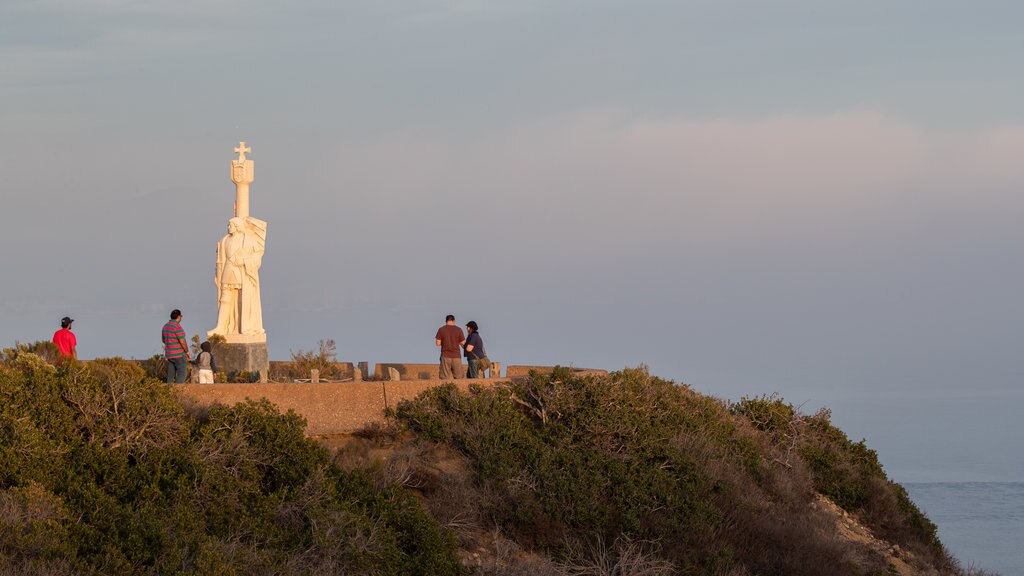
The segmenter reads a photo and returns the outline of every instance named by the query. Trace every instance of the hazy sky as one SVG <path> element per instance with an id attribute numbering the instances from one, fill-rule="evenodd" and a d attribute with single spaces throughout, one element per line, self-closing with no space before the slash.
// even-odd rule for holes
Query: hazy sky
<path id="1" fill-rule="evenodd" d="M 251 212 L 270 223 L 262 275 L 264 315 L 273 359 L 333 337 L 342 360 L 434 362 L 433 334 L 447 312 L 478 321 L 491 357 L 507 364 L 565 364 L 613 369 L 646 363 L 654 373 L 726 399 L 777 392 L 810 412 L 825 404 L 854 439 L 865 437 L 897 480 L 1024 480 L 1024 434 L 1020 422 L 1024 272 L 1024 79 L 1018 71 L 1024 44 L 1024 4 L 1006 1 L 588 1 L 6 0 L 0 4 L 0 173 L 3 177 L 0 217 L 0 344 L 49 338 L 64 314 L 75 318 L 81 356 L 147 357 L 160 351 L 158 332 L 171 308 L 182 308 L 190 336 L 215 324 L 214 251 L 233 207 L 228 165 L 239 139 L 249 142 L 256 165 Z"/>

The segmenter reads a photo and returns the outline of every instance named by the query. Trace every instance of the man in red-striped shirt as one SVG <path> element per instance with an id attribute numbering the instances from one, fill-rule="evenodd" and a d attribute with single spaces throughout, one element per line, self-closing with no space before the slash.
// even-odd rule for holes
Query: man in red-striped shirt
<path id="1" fill-rule="evenodd" d="M 186 342 L 186 334 L 180 324 L 182 314 L 180 310 L 176 309 L 170 313 L 170 320 L 163 326 L 162 337 L 167 363 L 167 383 L 184 383 L 187 371 L 187 365 L 189 358 L 188 348 Z"/>

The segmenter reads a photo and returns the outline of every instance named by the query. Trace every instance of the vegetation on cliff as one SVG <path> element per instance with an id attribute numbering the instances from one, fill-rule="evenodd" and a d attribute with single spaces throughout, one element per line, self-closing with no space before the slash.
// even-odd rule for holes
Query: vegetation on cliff
<path id="1" fill-rule="evenodd" d="M 827 412 L 806 417 L 776 397 L 744 399 L 735 405 L 697 394 L 687 387 L 651 376 L 642 368 L 580 379 L 563 370 L 498 388 L 475 388 L 463 395 L 453 385 L 435 389 L 400 407 L 396 416 L 425 440 L 441 443 L 464 455 L 472 471 L 469 479 L 445 478 L 436 485 L 459 485 L 458 494 L 426 491 L 436 510 L 460 514 L 457 525 L 496 530 L 519 547 L 552 559 L 551 574 L 566 574 L 565 566 L 630 566 L 632 571 L 615 573 L 731 575 L 778 574 L 885 574 L 896 569 L 886 553 L 836 537 L 835 518 L 813 504 L 824 494 L 898 549 L 914 573 L 961 573 L 937 539 L 934 525 L 915 507 L 901 487 L 887 480 L 874 452 L 851 440 L 829 423 Z M 495 574 L 543 572 L 535 563 L 517 568 L 515 559 L 493 569 Z"/>
<path id="2" fill-rule="evenodd" d="M 250 402 L 233 407 L 216 406 L 203 414 L 190 414 L 167 386 L 149 377 L 136 364 L 115 358 L 53 367 L 36 355 L 8 349 L 0 360 L 0 574 L 463 574 L 452 538 L 432 518 L 408 489 L 378 483 L 364 471 L 339 469 L 325 448 L 304 437 L 304 420 L 292 413 L 282 414 L 266 402 Z"/>
<path id="3" fill-rule="evenodd" d="M 334 454 L 304 435 L 304 420 L 262 401 L 197 410 L 134 363 L 114 358 L 53 366 L 38 355 L 46 347 L 23 345 L 0 354 L 0 574 L 479 574 L 483 576 L 686 575 L 729 576 L 778 575 L 963 574 L 936 538 L 934 526 L 884 473 L 874 452 L 831 426 L 827 412 L 805 416 L 777 397 L 746 398 L 737 403 L 722 402 L 638 369 L 582 378 L 565 371 L 463 393 L 448 384 L 399 406 L 386 425 L 369 426 Z M 840 537 L 830 500 L 886 540 L 886 549 Z"/>

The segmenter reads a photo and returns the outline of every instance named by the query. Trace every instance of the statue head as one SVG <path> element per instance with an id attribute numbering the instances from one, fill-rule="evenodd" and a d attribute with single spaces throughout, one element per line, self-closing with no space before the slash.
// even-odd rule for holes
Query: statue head
<path id="1" fill-rule="evenodd" d="M 245 228 L 245 220 L 240 217 L 234 217 L 229 220 L 228 227 L 228 232 L 232 234 L 239 232 L 243 232 Z"/>

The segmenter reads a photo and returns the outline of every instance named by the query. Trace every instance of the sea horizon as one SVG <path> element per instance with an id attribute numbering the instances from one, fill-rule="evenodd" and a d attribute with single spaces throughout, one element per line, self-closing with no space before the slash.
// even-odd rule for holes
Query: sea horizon
<path id="1" fill-rule="evenodd" d="M 1007 576 L 1024 576 L 1024 556 L 1020 549 L 1020 537 L 1024 532 L 1024 482 L 907 482 L 901 484 L 915 503 L 937 527 L 939 537 L 946 548 L 960 563 L 963 568 L 974 568 Z"/>

